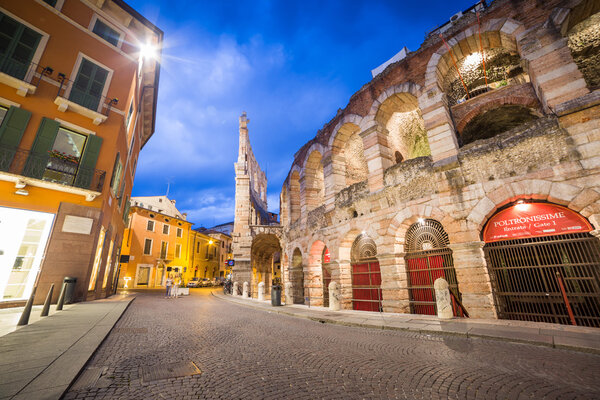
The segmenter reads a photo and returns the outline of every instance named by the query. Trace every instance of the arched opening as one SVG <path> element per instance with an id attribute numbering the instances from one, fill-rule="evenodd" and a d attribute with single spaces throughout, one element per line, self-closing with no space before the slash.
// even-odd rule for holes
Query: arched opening
<path id="1" fill-rule="evenodd" d="M 304 274 L 302 260 L 302 254 L 299 248 L 296 248 L 293 253 L 292 258 L 292 264 L 290 270 L 290 281 L 292 284 L 292 295 L 294 304 L 304 304 Z"/>
<path id="2" fill-rule="evenodd" d="M 355 183 L 362 182 L 368 178 L 368 168 L 364 152 L 364 148 L 362 139 L 359 134 L 360 128 L 356 125 L 352 123 L 345 123 L 338 131 L 333 143 L 334 167 L 342 173 L 345 179 L 345 185 L 349 186 Z"/>
<path id="3" fill-rule="evenodd" d="M 332 279 L 331 267 L 330 262 L 331 264 L 331 258 L 330 253 L 327 247 L 324 247 L 322 254 L 322 264 L 323 298 L 323 307 L 329 307 L 329 285 Z"/>
<path id="4" fill-rule="evenodd" d="M 596 0 L 584 0 L 571 11 L 566 25 L 563 29 L 567 30 L 568 45 L 575 63 L 581 72 L 589 89 L 594 90 L 600 87 L 600 3 Z"/>
<path id="5" fill-rule="evenodd" d="M 281 225 L 287 225 L 291 222 L 289 220 L 288 201 L 289 201 L 288 196 L 287 188 L 285 184 L 284 183 L 280 197 L 280 221 Z"/>
<path id="6" fill-rule="evenodd" d="M 258 283 L 264 282 L 265 293 L 267 297 L 270 295 L 270 290 L 272 283 L 281 283 L 281 262 L 280 258 L 281 250 L 279 239 L 274 234 L 259 234 L 252 240 L 251 253 L 252 279 L 251 285 L 253 297 L 257 297 L 258 289 Z"/>
<path id="7" fill-rule="evenodd" d="M 396 93 L 385 100 L 380 106 L 375 117 L 376 121 L 386 128 L 388 132 L 388 144 L 390 151 L 394 154 L 396 163 L 422 156 L 427 156 L 431 154 L 424 123 L 416 97 L 408 93 Z"/>
<path id="8" fill-rule="evenodd" d="M 459 304 L 461 298 L 453 262 L 452 251 L 448 246 L 449 242 L 447 234 L 439 222 L 432 219 L 421 219 L 409 227 L 406 233 L 405 242 L 406 253 L 405 258 L 408 278 L 409 300 L 411 313 L 416 314 L 437 315 L 437 310 L 434 283 L 436 279 L 443 278 L 448 282 L 452 300 L 454 316 L 463 316 Z"/>
<path id="9" fill-rule="evenodd" d="M 322 156 L 319 151 L 314 150 L 310 154 L 305 164 L 305 201 L 308 212 L 324 204 L 324 179 L 323 166 L 321 162 Z"/>
<path id="10" fill-rule="evenodd" d="M 460 103 L 492 90 L 512 85 L 523 84 L 529 82 L 529 75 L 525 69 L 526 63 L 522 62 L 517 50 L 516 43 L 513 38 L 500 32 L 482 32 L 482 39 L 480 43 L 478 34 L 463 40 L 452 48 L 452 57 L 449 51 L 440 60 L 437 68 L 438 76 L 442 77 L 440 85 L 447 96 L 449 106 Z"/>
<path id="11" fill-rule="evenodd" d="M 381 276 L 379 263 L 376 257 L 377 253 L 377 248 L 374 240 L 365 234 L 360 234 L 355 240 L 352 245 L 351 251 L 352 301 L 352 309 L 357 310 L 382 312 L 382 307 Z"/>
<path id="12" fill-rule="evenodd" d="M 478 115 L 468 122 L 464 128 L 460 133 L 460 141 L 463 146 L 477 140 L 490 138 L 526 123 L 535 120 L 539 118 L 536 112 L 530 108 L 519 105 L 506 105 L 488 110 Z"/>
<path id="13" fill-rule="evenodd" d="M 481 234 L 485 243 L 484 252 L 490 276 L 498 317 L 504 319 L 520 320 L 600 327 L 600 240 L 589 233 L 593 228 L 583 216 L 567 208 L 552 203 L 516 201 L 498 210 L 487 222 Z"/>
<path id="14" fill-rule="evenodd" d="M 301 212 L 300 197 L 300 185 L 299 181 L 300 177 L 298 171 L 293 171 L 290 177 L 290 219 L 292 224 L 297 221 L 300 217 Z"/>

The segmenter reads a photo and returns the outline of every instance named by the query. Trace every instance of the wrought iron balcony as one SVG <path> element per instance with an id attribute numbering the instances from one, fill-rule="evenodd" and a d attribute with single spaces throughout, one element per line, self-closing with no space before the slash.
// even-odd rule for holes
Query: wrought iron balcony
<path id="1" fill-rule="evenodd" d="M 106 173 L 105 171 L 88 168 L 79 165 L 77 161 L 56 157 L 50 154 L 42 154 L 34 153 L 28 150 L 0 145 L 0 170 L 9 173 L 56 183 L 68 186 L 101 192 L 104 184 Z"/>
<path id="2" fill-rule="evenodd" d="M 17 93 L 23 96 L 27 95 L 29 93 L 34 93 L 37 87 L 44 76 L 49 76 L 53 73 L 53 69 L 49 66 L 44 67 L 29 61 L 22 61 L 18 59 L 10 58 L 4 59 L 0 62 L 0 82 L 17 89 Z M 38 75 L 37 79 L 34 79 L 37 73 Z"/>

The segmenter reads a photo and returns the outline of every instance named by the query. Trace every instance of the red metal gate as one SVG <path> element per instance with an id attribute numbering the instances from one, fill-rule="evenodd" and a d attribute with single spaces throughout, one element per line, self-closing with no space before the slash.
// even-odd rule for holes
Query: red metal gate
<path id="1" fill-rule="evenodd" d="M 379 312 L 382 311 L 381 295 L 381 275 L 378 261 L 367 261 L 360 263 L 352 264 L 352 302 L 354 310 L 371 311 Z"/>

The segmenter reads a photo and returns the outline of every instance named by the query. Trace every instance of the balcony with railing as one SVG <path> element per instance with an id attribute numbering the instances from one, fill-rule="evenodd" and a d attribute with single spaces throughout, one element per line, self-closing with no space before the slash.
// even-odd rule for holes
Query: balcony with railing
<path id="1" fill-rule="evenodd" d="M 48 76 L 54 71 L 49 67 L 44 67 L 29 61 L 23 61 L 13 58 L 6 58 L 1 60 L 0 61 L 0 82 L 16 89 L 17 89 L 17 94 L 24 96 L 35 93 L 36 90 L 43 76 Z"/>
<path id="2" fill-rule="evenodd" d="M 0 145 L 0 172 L 2 179 L 15 182 L 16 187 L 21 189 L 27 185 L 42 187 L 84 195 L 89 202 L 101 193 L 106 175 L 105 171 L 85 167 L 80 165 L 78 160 L 55 152 L 49 152 L 45 154 L 35 153 L 29 150 Z"/>
<path id="3" fill-rule="evenodd" d="M 95 95 L 80 89 L 76 86 L 72 80 L 67 79 L 64 74 L 60 73 L 58 75 L 59 88 L 54 103 L 58 106 L 58 110 L 62 112 L 69 110 L 78 113 L 91 119 L 96 126 L 104 122 L 108 117 L 111 108 L 118 103 L 118 99 L 106 97 L 99 94 Z M 99 88 L 100 92 L 103 89 Z"/>

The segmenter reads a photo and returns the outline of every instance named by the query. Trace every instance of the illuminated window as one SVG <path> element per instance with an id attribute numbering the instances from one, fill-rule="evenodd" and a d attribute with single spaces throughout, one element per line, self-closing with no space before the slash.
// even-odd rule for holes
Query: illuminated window
<path id="1" fill-rule="evenodd" d="M 111 240 L 110 242 L 108 254 L 105 266 L 104 273 L 102 289 L 106 288 L 108 282 L 108 278 L 112 261 L 112 256 L 114 241 Z"/>
<path id="2" fill-rule="evenodd" d="M 115 30 L 110 27 L 105 23 L 100 20 L 96 20 L 96 21 L 92 30 L 93 32 L 108 42 L 116 46 L 118 45 L 120 38 L 120 34 Z"/>
<path id="3" fill-rule="evenodd" d="M 101 263 L 102 250 L 104 242 L 105 234 L 105 229 L 102 227 L 99 235 L 97 247 L 91 276 L 88 289 L 90 291 L 94 291 L 99 267 Z"/>

